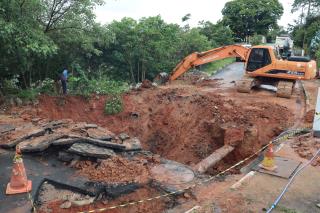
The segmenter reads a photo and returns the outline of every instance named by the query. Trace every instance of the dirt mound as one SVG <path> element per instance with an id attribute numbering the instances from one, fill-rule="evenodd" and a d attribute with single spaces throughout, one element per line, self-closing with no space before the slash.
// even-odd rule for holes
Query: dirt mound
<path id="1" fill-rule="evenodd" d="M 63 106 L 58 104 L 59 98 L 42 95 L 38 109 L 33 109 L 33 116 L 48 117 L 52 119 L 70 118 L 76 121 L 84 121 L 98 124 L 109 129 L 116 134 L 125 132 L 141 140 L 142 147 L 166 158 L 190 165 L 197 163 L 225 143 L 221 128 L 236 127 L 243 131 L 244 138 L 238 149 L 227 158 L 227 163 L 231 163 L 251 154 L 290 125 L 292 115 L 287 108 L 276 104 L 251 101 L 237 103 L 230 98 L 214 93 L 206 93 L 195 87 L 186 86 L 174 88 L 170 87 L 163 87 L 153 90 L 133 91 L 123 96 L 124 111 L 116 115 L 108 116 L 103 113 L 104 104 L 107 97 L 101 96 L 94 96 L 89 100 L 79 97 L 65 97 Z M 90 107 L 95 104 L 95 108 Z"/>
<path id="2" fill-rule="evenodd" d="M 300 157 L 305 158 L 309 160 L 314 156 L 318 149 L 320 149 L 320 140 L 314 137 L 312 133 L 304 135 L 294 138 L 294 142 L 291 145 L 292 148 L 298 153 Z M 320 158 L 316 158 L 312 164 L 314 166 L 320 166 Z"/>
<path id="3" fill-rule="evenodd" d="M 103 160 L 99 163 L 95 163 L 91 161 L 81 161 L 76 164 L 75 168 L 79 169 L 79 173 L 86 176 L 93 181 L 112 183 L 127 183 L 131 182 L 140 183 L 144 183 L 148 182 L 149 178 L 149 172 L 146 165 L 147 161 L 145 162 L 141 160 L 135 159 L 130 161 L 121 157 L 117 156 L 106 160 Z"/>

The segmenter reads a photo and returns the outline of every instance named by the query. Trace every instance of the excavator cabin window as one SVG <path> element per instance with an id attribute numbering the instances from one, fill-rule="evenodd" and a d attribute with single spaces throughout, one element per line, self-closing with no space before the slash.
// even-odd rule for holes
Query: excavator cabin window
<path id="1" fill-rule="evenodd" d="M 250 72 L 251 72 L 271 64 L 271 58 L 268 49 L 264 48 L 253 48 L 250 53 L 248 61 L 246 70 Z"/>

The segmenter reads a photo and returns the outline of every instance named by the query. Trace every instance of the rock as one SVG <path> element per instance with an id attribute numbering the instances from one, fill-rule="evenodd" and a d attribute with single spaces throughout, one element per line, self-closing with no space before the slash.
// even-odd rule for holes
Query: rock
<path id="1" fill-rule="evenodd" d="M 52 134 L 44 135 L 43 136 L 32 138 L 28 140 L 21 142 L 19 145 L 20 148 L 22 153 L 31 152 L 37 152 L 42 151 L 46 149 L 55 141 L 61 138 L 65 137 L 67 136 L 62 134 L 56 133 Z"/>
<path id="2" fill-rule="evenodd" d="M 126 133 L 122 133 L 117 136 L 123 141 L 130 138 Z"/>
<path id="3" fill-rule="evenodd" d="M 87 130 L 87 133 L 90 138 L 101 140 L 110 141 L 115 137 L 115 134 L 106 129 L 100 127 L 98 128 L 92 128 Z"/>
<path id="4" fill-rule="evenodd" d="M 42 118 L 34 118 L 30 120 L 34 123 L 38 123 L 41 119 Z"/>
<path id="5" fill-rule="evenodd" d="M 18 97 L 16 97 L 15 100 L 15 102 L 17 106 L 21 106 L 23 103 L 23 101 Z"/>
<path id="6" fill-rule="evenodd" d="M 98 125 L 96 124 L 84 124 L 84 128 L 87 129 L 94 128 L 98 128 Z"/>
<path id="7" fill-rule="evenodd" d="M 25 126 L 15 130 L 10 136 L 10 140 L 9 138 L 8 141 L 3 141 L 1 142 L 5 142 L 0 144 L 0 147 L 6 148 L 10 148 L 14 147 L 21 142 L 28 139 L 32 137 L 37 137 L 45 134 L 45 130 L 41 128 L 36 127 L 32 125 L 28 125 L 26 126 Z"/>
<path id="8" fill-rule="evenodd" d="M 63 209 L 67 209 L 71 207 L 72 205 L 73 204 L 69 201 L 66 201 L 60 205 L 60 208 Z"/>
<path id="9" fill-rule="evenodd" d="M 140 140 L 137 138 L 131 138 L 133 139 L 128 139 L 124 141 L 123 140 L 123 144 L 126 148 L 125 149 L 125 151 L 134 151 L 141 150 L 142 148 Z"/>
<path id="10" fill-rule="evenodd" d="M 88 157 L 104 158 L 108 158 L 115 155 L 114 151 L 110 149 L 106 148 L 104 148 L 90 144 L 86 143 L 76 143 L 72 145 L 67 151 L 73 153 Z"/>
<path id="11" fill-rule="evenodd" d="M 52 145 L 58 145 L 56 146 L 63 145 L 71 145 L 71 144 L 83 142 L 84 140 L 80 138 L 61 138 L 63 139 L 59 139 L 52 142 Z"/>
<path id="12" fill-rule="evenodd" d="M 183 196 L 186 198 L 190 198 L 191 197 L 188 193 L 184 193 Z"/>
<path id="13" fill-rule="evenodd" d="M 71 203 L 75 206 L 81 206 L 88 205 L 92 203 L 93 203 L 94 199 L 94 197 L 89 197 L 89 199 L 87 195 L 86 197 L 80 200 L 71 200 Z"/>
<path id="14" fill-rule="evenodd" d="M 83 142 L 96 145 L 101 147 L 105 147 L 119 150 L 125 150 L 126 147 L 124 145 L 116 143 L 114 143 L 107 141 L 100 140 L 87 137 L 79 137 L 77 138 L 81 138 Z"/>
<path id="15" fill-rule="evenodd" d="M 301 150 L 297 152 L 299 153 L 299 155 L 304 158 L 307 156 L 307 152 Z"/>

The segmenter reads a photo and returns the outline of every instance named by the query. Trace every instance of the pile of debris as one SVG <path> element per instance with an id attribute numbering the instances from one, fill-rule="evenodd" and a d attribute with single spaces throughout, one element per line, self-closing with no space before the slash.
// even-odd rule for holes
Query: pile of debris
<path id="1" fill-rule="evenodd" d="M 192 70 L 194 71 L 188 72 L 184 74 L 180 77 L 178 79 L 188 83 L 195 84 L 209 79 L 209 75 L 207 73 L 196 70 Z"/>
<path id="2" fill-rule="evenodd" d="M 37 121 L 32 123 L 28 123 L 20 127 L 16 128 L 12 127 L 0 134 L 1 140 L 0 147 L 5 148 L 12 148 L 19 144 L 22 153 L 35 152 L 41 152 L 47 149 L 51 146 L 67 146 L 66 152 L 75 154 L 87 157 L 108 158 L 115 155 L 117 152 L 141 150 L 141 144 L 138 138 L 130 138 L 127 134 L 123 133 L 118 136 L 106 129 L 98 126 L 95 124 L 88 124 L 83 122 L 75 123 L 70 120 L 57 120 L 59 121 L 43 122 Z"/>
<path id="3" fill-rule="evenodd" d="M 305 158 L 310 160 L 314 155 L 320 147 L 320 140 L 314 137 L 312 133 L 310 133 L 294 138 L 293 144 L 292 142 L 291 147 L 298 153 L 300 157 Z M 314 166 L 320 166 L 320 158 L 318 158 L 311 164 Z"/>

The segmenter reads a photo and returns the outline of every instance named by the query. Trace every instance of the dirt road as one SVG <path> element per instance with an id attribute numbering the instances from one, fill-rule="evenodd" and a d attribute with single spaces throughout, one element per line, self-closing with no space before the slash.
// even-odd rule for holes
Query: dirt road
<path id="1" fill-rule="evenodd" d="M 240 62 L 236 62 L 227 66 L 222 69 L 217 73 L 210 78 L 215 79 L 221 79 L 221 84 L 222 82 L 225 86 L 229 86 L 234 85 L 232 82 L 241 79 L 244 74 L 244 63 Z"/>

